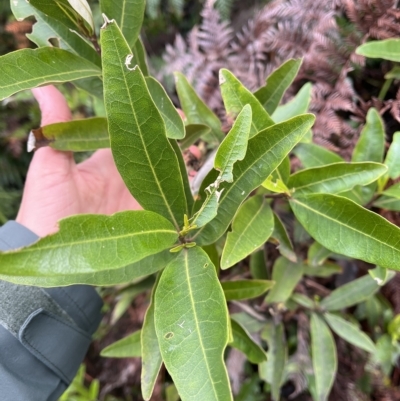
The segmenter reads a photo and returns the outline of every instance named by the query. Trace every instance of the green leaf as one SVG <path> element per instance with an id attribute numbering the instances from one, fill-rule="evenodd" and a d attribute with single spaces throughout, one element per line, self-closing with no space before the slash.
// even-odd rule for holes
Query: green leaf
<path id="1" fill-rule="evenodd" d="M 316 241 L 309 248 L 307 257 L 309 265 L 314 267 L 322 265 L 325 261 L 332 253 L 331 251 L 326 248 Z"/>
<path id="2" fill-rule="evenodd" d="M 259 101 L 270 115 L 276 110 L 286 90 L 290 87 L 300 68 L 302 61 L 301 59 L 289 59 L 269 75 L 266 80 L 266 85 L 257 90 L 254 94 Z"/>
<path id="3" fill-rule="evenodd" d="M 186 199 L 187 203 L 187 209 L 188 211 L 192 210 L 194 201 L 190 186 L 188 174 L 185 162 L 180 148 L 176 140 L 170 139 L 169 142 L 173 149 L 178 160 L 180 170 L 180 174 L 182 179 Z"/>
<path id="4" fill-rule="evenodd" d="M 231 324 L 233 337 L 233 342 L 229 344 L 231 346 L 239 350 L 245 354 L 247 358 L 251 363 L 256 364 L 261 363 L 267 360 L 267 357 L 265 352 L 258 344 L 254 342 L 249 333 L 238 323 L 234 320 L 231 320 Z"/>
<path id="5" fill-rule="evenodd" d="M 72 31 L 66 26 L 57 20 L 38 10 L 26 1 L 20 0 L 10 2 L 12 10 L 18 21 L 29 17 L 34 16 L 36 20 L 31 33 L 26 35 L 29 39 L 39 47 L 52 46 L 50 39 L 57 40 L 59 48 L 69 51 L 91 62 L 101 68 L 101 60 L 100 56 L 90 44 L 74 31 Z M 101 83 L 100 78 L 91 78 L 95 79 Z"/>
<path id="6" fill-rule="evenodd" d="M 228 313 L 223 292 L 218 280 L 215 269 L 207 255 L 200 247 L 182 250 L 176 259 L 165 268 L 155 294 L 155 325 L 161 351 L 165 365 L 174 382 L 183 401 L 193 400 L 222 401 L 232 400 L 229 381 L 223 359 L 223 353 L 228 341 L 229 334 L 228 323 Z"/>
<path id="7" fill-rule="evenodd" d="M 125 313 L 128 310 L 132 303 L 138 295 L 153 287 L 155 281 L 153 276 L 151 275 L 146 278 L 140 281 L 129 286 L 121 291 L 116 298 L 116 302 L 111 314 L 110 325 L 113 326 Z"/>
<path id="8" fill-rule="evenodd" d="M 293 195 L 312 193 L 338 193 L 350 190 L 357 185 L 367 185 L 375 181 L 387 171 L 387 167 L 384 164 L 364 162 L 362 163 L 337 163 L 298 171 L 289 178 L 288 187 L 294 190 Z"/>
<path id="9" fill-rule="evenodd" d="M 400 60 L 400 39 L 396 39 L 392 38 L 378 41 L 373 41 L 363 44 L 356 49 L 356 54 L 358 54 L 370 58 L 381 58 L 387 60 L 399 62 Z"/>
<path id="10" fill-rule="evenodd" d="M 13 52 L 0 57 L 0 70 L 2 74 L 2 78 L 0 84 L 0 101 L 13 94 L 23 90 L 37 87 L 45 84 L 67 82 L 82 78 L 100 75 L 101 71 L 100 68 L 90 62 L 63 49 L 46 47 L 47 48 L 29 49 L 24 49 Z"/>
<path id="11" fill-rule="evenodd" d="M 380 287 L 376 281 L 369 275 L 366 275 L 343 285 L 334 291 L 320 302 L 321 307 L 328 311 L 334 311 L 347 308 L 366 300 L 378 291 Z"/>
<path id="12" fill-rule="evenodd" d="M 147 57 L 145 48 L 141 38 L 139 36 L 132 49 L 132 51 L 134 58 L 134 62 L 138 65 L 144 76 L 149 76 L 149 74 L 147 62 Z"/>
<path id="13" fill-rule="evenodd" d="M 343 269 L 338 265 L 334 263 L 329 262 L 325 262 L 323 265 L 317 266 L 311 266 L 305 265 L 304 268 L 304 275 L 309 275 L 307 276 L 326 278 L 331 276 L 335 274 L 339 274 L 343 272 Z"/>
<path id="14" fill-rule="evenodd" d="M 383 286 L 388 281 L 389 275 L 389 270 L 379 266 L 378 266 L 374 269 L 367 270 L 370 275 L 376 282 L 379 286 Z"/>
<path id="15" fill-rule="evenodd" d="M 100 0 L 101 12 L 105 14 L 108 19 L 114 19 L 119 27 L 130 48 L 133 48 L 139 36 L 143 21 L 145 8 L 145 0 Z"/>
<path id="16" fill-rule="evenodd" d="M 174 151 L 166 136 L 165 125 L 148 91 L 145 80 L 139 68 L 130 69 L 129 62 L 130 50 L 115 22 L 109 22 L 101 31 L 102 51 L 105 91 L 105 101 L 112 151 L 117 167 L 129 190 L 142 207 L 156 212 L 168 218 L 178 230 L 183 224 L 183 216 L 188 213 L 183 183 L 178 160 Z"/>
<path id="17" fill-rule="evenodd" d="M 82 16 L 75 10 L 68 0 L 30 0 L 29 3 L 38 10 L 52 18 L 53 18 L 60 22 L 68 28 L 72 30 L 76 30 L 79 32 L 85 33 L 85 29 L 82 29 L 84 25 Z"/>
<path id="18" fill-rule="evenodd" d="M 221 123 L 219 119 L 198 96 L 184 75 L 176 71 L 175 76 L 176 89 L 180 101 L 181 107 L 185 115 L 188 124 L 201 124 L 210 127 L 211 131 L 210 137 L 207 136 L 205 139 L 211 139 L 213 142 L 218 143 L 223 140 L 224 136 L 221 130 Z"/>
<path id="19" fill-rule="evenodd" d="M 345 198 L 327 194 L 312 194 L 303 196 L 290 200 L 291 207 L 296 217 L 311 236 L 325 247 L 334 252 L 350 257 L 363 260 L 373 264 L 377 264 L 390 269 L 400 269 L 400 229 L 380 216 L 363 208 L 355 203 Z"/>
<path id="20" fill-rule="evenodd" d="M 33 285 L 49 286 L 88 283 L 97 283 L 97 274 L 100 282 L 106 274 L 111 284 L 116 278 L 124 277 L 126 282 L 133 279 L 120 273 L 126 273 L 126 266 L 168 248 L 174 244 L 178 236 L 172 225 L 164 218 L 152 212 L 146 211 L 126 211 L 109 216 L 101 215 L 77 215 L 60 221 L 60 231 L 55 234 L 45 237 L 29 247 L 14 251 L 0 253 L 0 279 L 17 283 Z M 141 276 L 149 274 L 145 271 Z"/>
<path id="21" fill-rule="evenodd" d="M 398 197 L 384 196 L 380 196 L 373 204 L 373 206 L 376 207 L 392 211 L 400 211 L 400 200 Z"/>
<path id="22" fill-rule="evenodd" d="M 273 287 L 275 283 L 273 281 L 263 280 L 237 280 L 233 281 L 220 282 L 222 287 L 227 301 L 234 300 L 239 300 L 250 299 L 255 298 L 262 295 Z"/>
<path id="23" fill-rule="evenodd" d="M 318 145 L 311 143 L 299 143 L 293 150 L 293 152 L 297 157 L 305 168 L 310 168 L 317 167 L 329 164 L 344 162 L 344 160 L 338 155 Z"/>
<path id="24" fill-rule="evenodd" d="M 317 399 L 316 401 L 327 401 L 329 395 L 337 372 L 337 354 L 335 342 L 332 334 L 327 325 L 319 315 L 312 312 L 310 326 L 311 330 L 311 343 L 312 361 L 314 373 Z"/>
<path id="25" fill-rule="evenodd" d="M 265 254 L 263 250 L 255 252 L 250 256 L 250 270 L 251 274 L 254 279 L 259 279 L 264 280 L 268 278 L 268 274 L 266 265 Z"/>
<path id="26" fill-rule="evenodd" d="M 278 107 L 272 115 L 272 119 L 277 123 L 284 121 L 288 119 L 302 114 L 307 112 L 308 110 L 311 99 L 312 83 L 306 83 L 300 90 L 294 98 L 289 102 L 283 105 Z"/>
<path id="27" fill-rule="evenodd" d="M 252 111 L 252 122 L 249 137 L 252 138 L 259 132 L 273 125 L 274 123 L 268 113 L 254 95 L 246 88 L 242 84 L 231 72 L 225 69 L 221 69 L 219 73 L 219 77 L 221 92 L 227 114 L 232 118 L 236 117 L 246 104 L 250 104 Z"/>
<path id="28" fill-rule="evenodd" d="M 282 323 L 280 323 L 275 326 L 273 322 L 268 322 L 261 334 L 261 337 L 268 343 L 267 362 L 260 363 L 259 368 L 260 379 L 262 379 L 271 385 L 271 393 L 273 401 L 278 401 L 280 398 L 280 388 L 283 383 L 284 377 L 284 371 L 288 356 L 288 352 L 284 327 Z"/>
<path id="29" fill-rule="evenodd" d="M 266 297 L 265 302 L 270 303 L 283 303 L 287 301 L 291 296 L 293 291 L 298 283 L 301 279 L 304 272 L 304 268 L 303 264 L 299 263 L 295 263 L 291 262 L 283 257 L 279 257 L 274 264 L 273 268 L 272 279 L 276 283 L 272 289 Z"/>
<path id="30" fill-rule="evenodd" d="M 232 231 L 228 232 L 227 239 L 222 253 L 221 268 L 226 269 L 234 265 L 243 259 L 265 243 L 272 234 L 274 227 L 274 219 L 272 211 L 266 199 L 262 196 L 254 196 L 247 200 L 239 209 L 233 220 L 232 227 Z"/>
<path id="31" fill-rule="evenodd" d="M 375 108 L 370 108 L 368 111 L 365 125 L 361 132 L 359 139 L 354 149 L 352 157 L 352 162 L 374 162 L 381 163 L 383 160 L 385 141 L 385 132 L 383 122 L 381 116 Z"/>
<path id="32" fill-rule="evenodd" d="M 286 229 L 278 215 L 274 213 L 274 230 L 272 234 L 272 238 L 278 242 L 278 249 L 281 255 L 285 257 L 292 262 L 297 263 L 297 257 L 294 251 L 292 243 L 287 233 Z"/>
<path id="33" fill-rule="evenodd" d="M 181 149 L 186 149 L 193 144 L 199 139 L 202 137 L 204 137 L 211 132 L 211 130 L 208 126 L 201 124 L 190 124 L 185 126 L 185 135 L 184 139 L 181 140 L 179 144 L 180 144 Z"/>
<path id="34" fill-rule="evenodd" d="M 162 357 L 158 342 L 155 326 L 154 307 L 155 309 L 154 302 L 155 292 L 159 282 L 158 279 L 153 288 L 150 304 L 147 310 L 144 320 L 141 332 L 141 352 L 142 360 L 141 383 L 141 389 L 143 398 L 145 401 L 150 400 L 162 363 Z"/>
<path id="35" fill-rule="evenodd" d="M 277 193 L 283 193 L 290 194 L 290 192 L 288 188 L 280 178 L 274 179 L 273 175 L 270 175 L 262 184 L 262 186 L 272 192 Z"/>
<path id="36" fill-rule="evenodd" d="M 49 146 L 54 149 L 65 151 L 70 151 L 79 152 L 96 150 L 102 148 L 110 148 L 110 141 L 107 124 L 107 119 L 98 117 L 81 120 L 76 120 L 68 122 L 57 123 L 44 126 L 38 129 L 32 130 L 29 141 L 29 150 L 37 149 L 45 146 Z"/>
<path id="37" fill-rule="evenodd" d="M 293 295 L 292 293 L 291 300 L 304 307 L 309 309 L 313 309 L 315 308 L 315 304 L 313 300 L 306 296 L 302 294 L 298 293 L 294 293 Z"/>
<path id="38" fill-rule="evenodd" d="M 386 80 L 391 79 L 400 79 L 400 66 L 395 66 L 387 73 L 386 73 L 384 77 Z"/>
<path id="39" fill-rule="evenodd" d="M 101 351 L 100 355 L 103 357 L 126 358 L 135 357 L 141 357 L 141 329 L 116 342 L 108 346 Z"/>
<path id="40" fill-rule="evenodd" d="M 324 313 L 324 317 L 333 331 L 340 337 L 351 344 L 356 346 L 370 353 L 374 354 L 376 351 L 375 345 L 369 337 L 365 333 L 361 331 L 357 325 L 346 320 L 341 317 L 334 314 L 328 313 Z"/>
<path id="41" fill-rule="evenodd" d="M 94 31 L 94 24 L 93 15 L 87 0 L 68 0 L 68 2 L 72 7 L 89 25 L 92 31 Z"/>
<path id="42" fill-rule="evenodd" d="M 387 153 L 384 164 L 388 167 L 388 173 L 387 171 L 388 176 L 392 179 L 397 179 L 400 175 L 400 132 L 396 132 L 393 136 L 392 142 Z"/>
<path id="43" fill-rule="evenodd" d="M 152 98 L 160 113 L 164 121 L 166 128 L 166 134 L 168 138 L 175 139 L 180 139 L 184 138 L 185 134 L 185 130 L 182 118 L 177 111 L 162 85 L 155 79 L 152 77 L 146 77 L 146 83 Z"/>
<path id="44" fill-rule="evenodd" d="M 234 165 L 233 174 L 235 178 L 234 183 L 222 183 L 220 187 L 223 191 L 219 200 L 218 215 L 208 224 L 198 231 L 194 236 L 198 244 L 205 245 L 215 242 L 226 230 L 240 205 L 254 189 L 258 188 L 262 183 L 282 161 L 290 151 L 309 129 L 314 121 L 314 116 L 308 115 L 303 115 L 280 124 L 275 125 L 262 131 L 253 138 L 249 140 L 247 152 L 245 158 Z M 204 193 L 203 185 L 199 192 L 199 198 L 198 202 L 202 202 L 202 198 Z M 204 181 L 207 182 L 208 177 L 213 177 L 214 174 L 212 170 Z"/>
<path id="45" fill-rule="evenodd" d="M 233 126 L 218 148 L 214 162 L 214 168 L 219 171 L 220 171 L 219 180 L 223 181 L 232 182 L 234 178 L 232 172 L 234 163 L 240 160 L 243 160 L 246 154 L 249 135 L 252 118 L 252 110 L 250 105 L 245 105 L 242 110 L 238 115 Z"/>
<path id="46" fill-rule="evenodd" d="M 272 174 L 275 180 L 279 179 L 285 184 L 286 184 L 289 178 L 290 174 L 291 165 L 289 156 L 286 156 L 278 167 L 274 171 Z"/>

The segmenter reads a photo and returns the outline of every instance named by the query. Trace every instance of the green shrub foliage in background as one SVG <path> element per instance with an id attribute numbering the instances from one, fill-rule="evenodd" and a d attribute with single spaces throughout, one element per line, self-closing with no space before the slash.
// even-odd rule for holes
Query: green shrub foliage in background
<path id="1" fill-rule="evenodd" d="M 360 316 L 382 286 L 394 276 L 388 269 L 400 270 L 400 229 L 369 209 L 372 204 L 399 211 L 400 191 L 398 185 L 386 186 L 400 176 L 399 135 L 395 136 L 384 160 L 384 125 L 376 109 L 371 109 L 350 163 L 309 141 L 314 115 L 303 113 L 304 105 L 278 106 L 301 61 L 294 60 L 278 69 L 268 78 L 266 86 L 253 94 L 228 70 L 220 69 L 219 82 L 226 111 L 234 123 L 225 137 L 218 118 L 197 95 L 183 75 L 176 73 L 176 87 L 181 106 L 186 116 L 185 125 L 161 85 L 149 75 L 144 50 L 139 35 L 145 9 L 144 0 L 113 0 L 101 0 L 104 22 L 98 38 L 87 1 L 16 0 L 11 3 L 17 18 L 35 15 L 37 22 L 32 37 L 39 48 L 21 50 L 0 57 L 0 100 L 22 90 L 52 83 L 72 82 L 78 87 L 104 100 L 106 116 L 41 127 L 40 135 L 31 134 L 34 147 L 49 146 L 59 150 L 88 151 L 109 146 L 124 183 L 145 210 L 121 212 L 112 216 L 80 215 L 61 220 L 58 233 L 41 239 L 32 246 L 16 251 L 0 253 L 0 279 L 15 283 L 47 287 L 80 284 L 111 286 L 158 274 L 142 288 L 152 287 L 151 299 L 142 329 L 103 350 L 103 357 L 141 356 L 142 360 L 142 395 L 145 400 L 150 400 L 162 363 L 167 368 L 182 401 L 230 401 L 233 395 L 224 358 L 226 346 L 235 347 L 246 355 L 250 363 L 258 365 L 259 375 L 248 388 L 244 385 L 239 395 L 253 391 L 261 379 L 274 400 L 280 400 L 280 387 L 293 377 L 303 375 L 314 401 L 327 400 L 336 376 L 338 360 L 334 334 L 371 356 L 369 361 L 388 370 L 386 353 L 399 354 L 399 349 L 388 334 L 376 338 L 376 344 L 359 326 L 357 320 L 342 312 L 358 304 Z M 341 271 L 338 260 L 350 262 L 354 258 L 377 266 L 367 274 L 319 297 L 310 298 L 298 285 L 304 276 L 328 277 Z M 196 196 L 192 195 L 181 150 L 201 137 L 216 148 L 213 168 L 205 177 Z M 290 350 L 283 320 L 284 310 L 301 309 L 310 334 L 310 354 L 297 343 L 297 351 Z M 260 297 L 270 291 L 263 302 L 270 307 L 265 314 L 228 314 L 227 301 L 241 305 L 240 301 Z M 250 260 L 251 275 L 241 280 L 219 281 L 220 269 L 228 269 Z M 260 249 L 267 243 L 278 245 L 279 255 L 268 274 Z M 291 175 L 289 157 L 296 154 L 304 168 Z M 287 215 L 295 218 L 294 235 L 288 235 Z M 314 242 L 305 255 L 301 246 L 310 235 Z M 391 329 L 392 339 L 398 335 L 398 323 L 393 319 Z M 48 39 L 58 38 L 59 47 L 51 47 Z M 259 332 L 262 342 L 254 340 L 254 332 Z"/>

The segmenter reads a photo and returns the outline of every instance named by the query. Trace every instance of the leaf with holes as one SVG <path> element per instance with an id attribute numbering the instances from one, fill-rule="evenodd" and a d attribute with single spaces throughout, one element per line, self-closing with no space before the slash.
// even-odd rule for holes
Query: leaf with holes
<path id="1" fill-rule="evenodd" d="M 183 217 L 188 211 L 183 182 L 177 157 L 166 135 L 165 124 L 152 99 L 143 76 L 139 68 L 131 68 L 129 64 L 130 58 L 130 50 L 119 29 L 115 22 L 109 22 L 103 27 L 101 32 L 103 69 L 105 94 L 105 105 L 108 119 L 111 147 L 116 165 L 129 190 L 138 202 L 146 209 L 151 210 L 168 218 L 178 230 L 183 226 Z"/>
<path id="2" fill-rule="evenodd" d="M 232 399 L 229 381 L 223 358 L 223 354 L 229 338 L 228 313 L 223 292 L 217 277 L 215 268 L 206 253 L 199 247 L 182 250 L 175 261 L 169 264 L 163 272 L 155 294 L 155 323 L 158 340 L 165 365 L 174 382 L 183 401 L 205 400 L 210 401 L 227 401 Z"/>

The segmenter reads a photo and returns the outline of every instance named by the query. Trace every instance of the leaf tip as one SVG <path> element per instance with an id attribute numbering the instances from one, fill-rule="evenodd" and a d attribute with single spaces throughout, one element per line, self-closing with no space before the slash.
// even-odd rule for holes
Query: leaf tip
<path id="1" fill-rule="evenodd" d="M 103 16 L 104 23 L 101 27 L 101 29 L 104 29 L 109 25 L 116 22 L 114 21 L 116 20 L 112 19 L 110 20 L 103 12 L 102 14 L 102 18 Z"/>

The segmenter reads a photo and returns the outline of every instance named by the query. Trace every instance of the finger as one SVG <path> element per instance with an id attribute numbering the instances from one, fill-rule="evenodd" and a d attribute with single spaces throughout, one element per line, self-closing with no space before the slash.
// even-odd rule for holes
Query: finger
<path id="1" fill-rule="evenodd" d="M 59 122 L 65 122 L 71 120 L 71 113 L 67 103 L 64 97 L 53 85 L 32 89 L 32 93 L 38 102 L 40 107 L 42 117 L 41 124 L 42 126 Z"/>
<path id="2" fill-rule="evenodd" d="M 63 95 L 54 86 L 50 85 L 50 86 L 41 87 L 32 89 L 32 92 L 37 101 L 38 101 L 41 113 L 41 124 L 42 126 L 60 122 L 65 122 L 71 120 L 71 113 L 67 103 Z M 31 167 L 37 173 L 47 175 L 46 173 L 51 175 L 56 174 L 69 174 L 71 165 L 74 165 L 72 154 L 71 152 L 63 152 L 54 150 L 49 147 L 44 147 L 35 151 L 35 153 Z"/>

